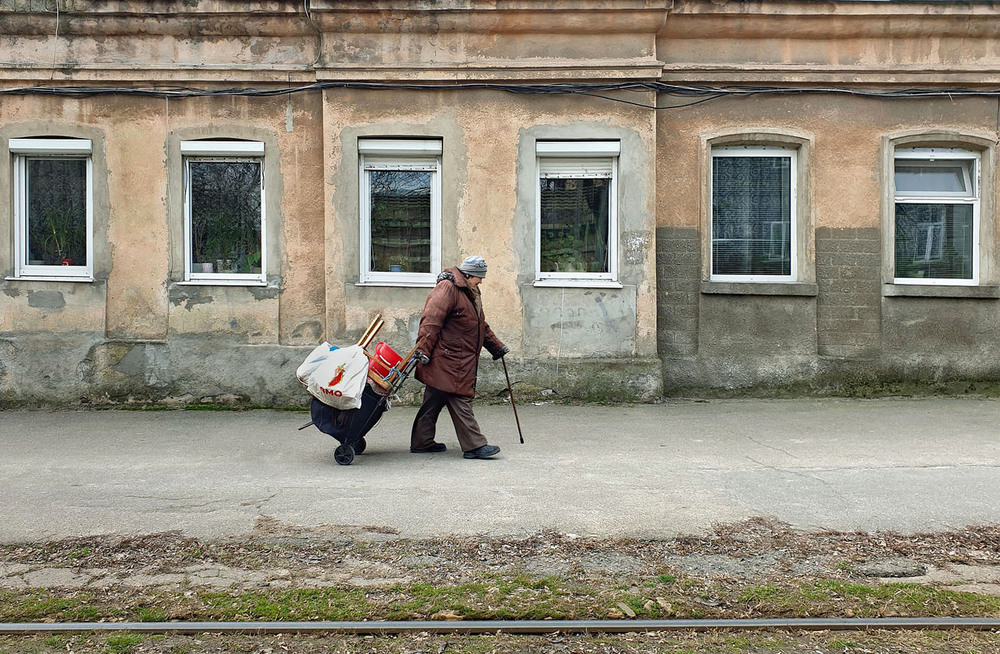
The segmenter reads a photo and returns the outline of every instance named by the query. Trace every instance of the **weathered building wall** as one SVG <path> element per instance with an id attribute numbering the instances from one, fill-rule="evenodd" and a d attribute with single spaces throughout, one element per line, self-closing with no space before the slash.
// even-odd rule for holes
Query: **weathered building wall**
<path id="1" fill-rule="evenodd" d="M 95 282 L 89 283 L 7 279 L 0 304 L 0 329 L 6 344 L 4 390 L 15 400 L 52 399 L 70 402 L 78 399 L 192 397 L 235 395 L 266 403 L 277 397 L 291 402 L 287 380 L 275 383 L 276 371 L 295 358 L 279 346 L 313 344 L 322 334 L 324 266 L 315 249 L 322 246 L 323 223 L 319 93 L 286 98 L 195 98 L 175 101 L 129 98 L 58 100 L 30 97 L 0 107 L 2 138 L 51 135 L 85 137 L 95 142 Z M 180 140 L 209 137 L 259 140 L 265 142 L 266 211 L 270 257 L 267 287 L 183 285 L 182 193 Z M 10 192 L 10 155 L 4 151 L 0 192 Z M 9 206 L 0 216 L 4 234 L 12 231 Z M 4 248 L 0 265 L 10 275 L 10 248 Z M 20 116 L 46 116 L 45 120 L 20 120 Z"/>
<path id="2" fill-rule="evenodd" d="M 657 40 L 657 58 L 664 63 L 662 80 L 681 83 L 756 84 L 875 84 L 887 89 L 899 85 L 936 85 L 973 86 L 995 84 L 1000 78 L 1000 45 L 996 40 L 1000 19 L 994 2 L 884 1 L 819 2 L 791 0 L 735 1 L 674 0 Z"/>
<path id="3" fill-rule="evenodd" d="M 358 285 L 358 138 L 401 135 L 440 138 L 443 142 L 442 169 L 442 266 L 456 266 L 466 254 L 479 253 L 488 260 L 490 272 L 482 288 L 490 327 L 512 348 L 513 359 L 529 385 L 575 393 L 598 393 L 603 384 L 631 396 L 652 395 L 658 391 L 659 363 L 655 356 L 655 280 L 652 260 L 654 179 L 652 162 L 655 136 L 649 112 L 627 108 L 609 112 L 606 105 L 567 97 L 520 98 L 496 91 L 482 92 L 457 91 L 388 93 L 338 90 L 326 93 L 324 116 L 328 145 L 326 168 L 330 173 L 327 232 L 341 237 L 328 240 L 326 257 L 332 273 L 327 292 L 327 324 L 342 330 L 342 341 L 360 335 L 373 313 L 381 313 L 389 326 L 380 335 L 398 349 L 409 349 L 415 341 L 419 318 L 428 289 Z M 535 143 L 539 139 L 568 138 L 582 139 L 618 139 L 622 144 L 619 220 L 624 235 L 619 289 L 534 288 L 534 244 Z M 496 365 L 480 367 L 488 386 L 500 383 L 502 370 Z M 625 380 L 616 364 L 614 376 L 606 373 L 609 359 L 629 361 Z"/>
<path id="4" fill-rule="evenodd" d="M 995 8 L 982 5 L 949 3 L 717 3 L 677 2 L 661 34 L 657 52 L 665 63 L 663 80 L 707 84 L 787 87 L 804 83 L 813 91 L 727 98 L 661 112 L 658 117 L 658 327 L 666 388 L 809 385 L 825 387 L 908 379 L 998 379 L 998 334 L 988 328 L 1000 319 L 996 267 L 997 230 L 992 215 L 996 203 L 995 158 L 998 100 L 994 97 L 935 98 L 861 97 L 851 91 L 891 90 L 895 84 L 977 84 L 994 80 L 998 67 Z M 712 144 L 785 144 L 798 152 L 800 220 L 809 223 L 802 255 L 808 264 L 794 284 L 712 283 L 707 248 L 710 239 L 709 150 Z M 981 275 L 977 286 L 917 286 L 893 284 L 892 147 L 955 147 L 979 151 L 982 164 Z M 676 97 L 662 96 L 659 105 L 684 104 Z"/>
<path id="5" fill-rule="evenodd" d="M 686 388 L 837 384 L 838 380 L 955 377 L 996 379 L 1000 305 L 995 176 L 997 97 L 859 97 L 851 92 L 919 86 L 986 88 L 1000 80 L 1000 11 L 993 4 L 678 0 L 583 0 L 573 3 L 462 1 L 443 2 L 290 0 L 61 3 L 58 14 L 41 2 L 0 6 L 0 88 L 23 90 L 0 101 L 0 400 L 5 402 L 220 401 L 233 398 L 259 404 L 302 404 L 305 398 L 293 370 L 316 342 L 353 343 L 376 312 L 387 319 L 381 337 L 399 350 L 410 349 L 429 286 L 361 284 L 359 139 L 381 137 L 440 140 L 442 263 L 447 268 L 473 252 L 485 256 L 491 269 L 483 288 L 489 322 L 511 349 L 511 370 L 527 392 L 550 388 L 567 397 L 644 399 Z M 908 286 L 892 283 L 891 149 L 919 145 L 961 147 L 979 152 L 983 185 L 979 283 L 974 286 Z M 797 277 L 793 283 L 712 282 L 708 262 L 711 147 L 722 145 L 781 145 L 797 152 Z M 546 286 L 535 281 L 536 142 L 548 140 L 617 141 L 618 275 L 612 284 Z M 184 283 L 183 140 L 235 139 L 262 143 L 268 267 L 260 285 Z M 12 139 L 48 136 L 87 138 L 93 143 L 94 278 L 91 282 L 13 279 Z M 651 83 L 780 87 L 787 92 L 710 98 L 711 90 L 673 96 Z M 502 368 L 486 359 L 481 367 L 481 392 L 492 393 L 502 386 Z M 593 88 L 538 87 L 526 94 L 526 85 L 581 82 L 607 85 Z M 198 97 L 165 96 L 181 85 L 198 90 Z M 607 86 L 625 82 L 649 83 L 626 89 Z"/>
<path id="6" fill-rule="evenodd" d="M 8 96 L 0 108 L 0 138 L 62 136 L 92 139 L 95 189 L 94 282 L 12 279 L 11 240 L 4 238 L 0 266 L 6 276 L 0 301 L 0 392 L 6 402 L 217 401 L 235 399 L 261 404 L 300 404 L 306 399 L 292 372 L 316 342 L 352 343 L 377 312 L 387 319 L 381 337 L 401 351 L 411 348 L 428 287 L 360 285 L 358 137 L 435 138 L 442 142 L 442 264 L 450 267 L 472 252 L 487 257 L 491 272 L 484 288 L 490 324 L 511 347 L 511 369 L 527 389 L 553 388 L 567 396 L 649 398 L 660 393 L 660 362 L 656 355 L 654 235 L 655 121 L 650 111 L 588 97 L 520 96 L 497 90 L 305 90 L 281 96 L 211 95 L 238 82 L 277 87 L 314 79 L 425 76 L 464 77 L 463 68 L 511 78 L 587 77 L 606 67 L 625 77 L 656 72 L 653 46 L 663 9 L 628 1 L 616 12 L 595 3 L 587 21 L 565 23 L 527 6 L 497 13 L 494 7 L 397 6 L 399 33 L 384 29 L 384 11 L 366 3 L 312 3 L 308 13 L 300 2 L 121 3 L 78 11 L 66 5 L 60 18 L 33 7 L 0 12 L 12 64 L 3 75 L 7 87 L 35 78 L 100 84 L 191 83 L 206 91 L 203 97 L 161 98 L 122 93 L 86 97 Z M 621 236 L 619 288 L 534 288 L 535 141 L 553 139 L 618 139 L 622 145 L 618 199 Z M 266 287 L 184 282 L 184 189 L 181 141 L 235 139 L 263 142 L 268 254 Z M 483 364 L 480 388 L 490 393 L 503 384 L 500 366 Z M 10 196 L 11 154 L 0 152 L 0 191 Z M 10 208 L 0 211 L 0 234 L 14 234 Z"/>

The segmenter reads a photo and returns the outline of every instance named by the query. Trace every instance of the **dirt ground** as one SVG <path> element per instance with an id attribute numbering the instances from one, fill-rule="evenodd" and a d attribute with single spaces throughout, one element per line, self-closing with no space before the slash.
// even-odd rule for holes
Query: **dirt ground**
<path id="1" fill-rule="evenodd" d="M 398 620 L 675 618 L 968 616 L 1000 617 L 1000 526 L 969 527 L 960 531 L 907 535 L 888 533 L 805 533 L 766 519 L 718 526 L 709 534 L 654 541 L 596 539 L 545 531 L 521 539 L 481 537 L 409 540 L 377 527 L 335 526 L 306 529 L 261 517 L 250 538 L 206 543 L 174 533 L 0 545 L 0 622 L 99 621 L 390 619 Z M 187 652 L 388 652 L 392 653 L 497 652 L 1000 652 L 1000 634 L 979 632 L 885 632 L 727 632 L 599 635 L 551 634 L 542 636 L 425 634 L 398 636 L 279 636 L 91 634 L 0 637 L 0 652 L 142 652 L 159 654 Z"/>
<path id="2" fill-rule="evenodd" d="M 802 633 L 775 632 L 758 634 L 713 633 L 705 634 L 690 633 L 672 634 L 659 632 L 613 636 L 579 636 L 563 634 L 544 636 L 518 636 L 503 634 L 484 636 L 447 636 L 426 634 L 374 637 L 276 635 L 272 636 L 224 636 L 213 634 L 194 636 L 168 635 L 115 640 L 104 637 L 84 636 L 37 638 L 0 638 L 0 652 L 15 654 L 67 652 L 74 654 L 108 653 L 165 654 L 223 653 L 228 654 L 488 654 L 736 654 L 840 654 L 850 652 L 862 654 L 896 654 L 902 652 L 922 652 L 938 654 L 995 654 L 1000 651 L 997 634 L 943 632 L 917 633 L 888 631 L 864 632 L 821 632 Z"/>

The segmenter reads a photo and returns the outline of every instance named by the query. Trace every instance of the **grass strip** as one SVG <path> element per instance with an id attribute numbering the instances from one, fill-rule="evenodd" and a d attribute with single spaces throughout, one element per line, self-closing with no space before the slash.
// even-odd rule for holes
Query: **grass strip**
<path id="1" fill-rule="evenodd" d="M 773 617 L 1000 617 L 1000 597 L 947 590 L 936 586 L 899 583 L 869 585 L 829 579 L 792 580 L 761 585 L 733 584 L 659 576 L 625 588 L 609 584 L 575 584 L 553 577 L 519 575 L 514 577 L 486 576 L 467 583 L 445 584 L 414 582 L 378 588 L 339 586 L 304 589 L 262 589 L 231 591 L 183 588 L 155 589 L 112 588 L 79 590 L 0 590 L 0 622 L 83 621 L 312 621 L 401 620 L 442 619 L 446 620 L 587 619 L 621 618 L 621 605 L 628 606 L 638 619 Z"/>

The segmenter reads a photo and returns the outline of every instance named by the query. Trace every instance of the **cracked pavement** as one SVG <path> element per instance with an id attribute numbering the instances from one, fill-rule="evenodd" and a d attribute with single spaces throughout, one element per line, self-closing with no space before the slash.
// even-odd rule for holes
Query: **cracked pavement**
<path id="1" fill-rule="evenodd" d="M 257 518 L 267 515 L 292 525 L 357 525 L 390 529 L 404 537 L 482 534 L 519 536 L 545 529 L 596 537 L 663 537 L 704 532 L 716 523 L 739 521 L 758 516 L 773 518 L 805 530 L 924 532 L 998 522 L 1000 499 L 1000 401 L 995 399 L 921 398 L 916 399 L 672 400 L 656 405 L 614 406 L 527 405 L 517 407 L 526 442 L 520 445 L 509 405 L 476 405 L 483 431 L 503 450 L 495 460 L 463 460 L 447 415 L 440 419 L 438 440 L 449 446 L 445 454 L 409 454 L 409 428 L 417 407 L 394 406 L 368 436 L 368 450 L 347 467 L 334 462 L 336 441 L 313 428 L 297 430 L 308 418 L 306 413 L 271 411 L 9 411 L 0 413 L 0 491 L 0 541 L 10 543 L 104 534 L 142 534 L 175 530 L 197 538 L 241 537 L 250 533 Z"/>

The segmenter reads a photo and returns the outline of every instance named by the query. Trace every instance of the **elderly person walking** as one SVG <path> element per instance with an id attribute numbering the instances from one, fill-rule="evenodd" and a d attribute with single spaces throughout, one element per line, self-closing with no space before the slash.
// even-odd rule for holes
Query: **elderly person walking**
<path id="1" fill-rule="evenodd" d="M 437 419 L 443 407 L 448 407 L 465 459 L 483 459 L 491 457 L 500 451 L 499 447 L 488 444 L 473 413 L 471 402 L 474 396 L 480 350 L 484 347 L 498 360 L 510 350 L 498 339 L 485 320 L 479 288 L 488 268 L 481 256 L 470 256 L 465 258 L 460 266 L 446 270 L 437 277 L 437 284 L 428 295 L 419 326 L 417 341 L 421 348 L 417 355 L 420 362 L 416 370 L 416 378 L 426 385 L 423 402 L 412 425 L 410 452 L 415 453 L 434 453 L 447 451 L 446 445 L 434 440 Z"/>

